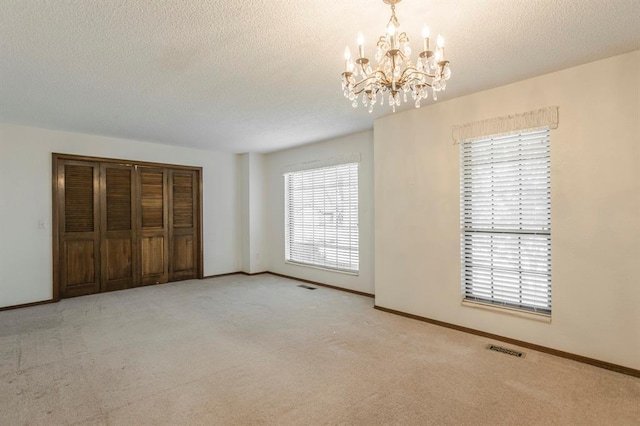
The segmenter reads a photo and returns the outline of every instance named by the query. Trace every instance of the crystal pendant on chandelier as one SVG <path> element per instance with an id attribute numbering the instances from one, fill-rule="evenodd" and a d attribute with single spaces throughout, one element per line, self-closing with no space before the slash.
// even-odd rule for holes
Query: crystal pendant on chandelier
<path id="1" fill-rule="evenodd" d="M 365 55 L 363 33 L 358 33 L 358 57 L 353 61 L 349 47 L 344 50 L 345 70 L 342 74 L 342 88 L 344 96 L 351 101 L 353 108 L 357 107 L 359 102 L 371 112 L 376 104 L 382 104 L 386 101 L 393 111 L 411 96 L 416 108 L 420 108 L 422 100 L 427 99 L 430 90 L 435 101 L 438 91 L 444 90 L 451 75 L 449 64 L 444 55 L 444 39 L 438 34 L 435 50 L 430 50 L 429 28 L 425 25 L 422 32 L 423 45 L 415 64 L 411 60 L 411 50 L 407 33 L 398 31 L 399 23 L 395 14 L 395 5 L 402 0 L 383 0 L 383 2 L 390 5 L 392 14 L 387 26 L 387 32 L 377 40 L 375 58 L 376 64 L 373 68 L 371 62 Z"/>

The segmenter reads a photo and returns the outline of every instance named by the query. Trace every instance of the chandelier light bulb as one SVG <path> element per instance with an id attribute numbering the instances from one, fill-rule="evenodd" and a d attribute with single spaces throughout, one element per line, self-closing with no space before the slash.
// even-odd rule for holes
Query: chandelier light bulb
<path id="1" fill-rule="evenodd" d="M 388 35 L 390 39 L 390 46 L 392 50 L 396 48 L 396 28 L 392 21 L 387 28 Z"/>
<path id="2" fill-rule="evenodd" d="M 444 38 L 439 34 L 437 38 L 437 48 L 431 51 L 429 45 L 430 30 L 426 24 L 422 30 L 423 48 L 413 60 L 411 57 L 412 51 L 407 34 L 399 30 L 400 25 L 395 12 L 395 6 L 402 0 L 382 0 L 386 4 L 391 5 L 391 16 L 385 28 L 386 33 L 376 40 L 374 59 L 365 57 L 364 40 L 363 32 L 358 32 L 357 39 L 358 57 L 353 60 L 348 46 L 345 50 L 345 70 L 342 74 L 342 89 L 344 95 L 356 108 L 359 102 L 372 113 L 374 105 L 388 104 L 394 112 L 397 107 L 411 99 L 415 107 L 419 108 L 422 101 L 426 100 L 430 91 L 435 101 L 437 92 L 446 89 L 446 82 L 451 76 L 450 62 L 444 59 Z"/>
<path id="3" fill-rule="evenodd" d="M 364 37 L 362 33 L 363 32 L 358 32 L 357 41 L 359 52 L 359 56 L 360 58 L 364 58 Z"/>
<path id="4" fill-rule="evenodd" d="M 429 27 L 425 24 L 423 27 L 422 31 L 423 43 L 423 51 L 425 51 L 425 52 L 429 50 L 429 38 L 430 32 Z"/>
<path id="5" fill-rule="evenodd" d="M 437 58 L 438 56 L 438 62 L 443 61 L 445 60 L 444 55 L 444 39 L 439 33 L 437 41 L 438 48 L 438 52 Z M 444 90 L 444 89 L 445 88 L 441 89 Z"/>
<path id="6" fill-rule="evenodd" d="M 345 49 L 344 53 L 345 63 L 345 72 L 350 72 L 352 71 L 351 60 L 350 62 L 351 57 L 351 53 L 349 48 L 348 45 Z"/>

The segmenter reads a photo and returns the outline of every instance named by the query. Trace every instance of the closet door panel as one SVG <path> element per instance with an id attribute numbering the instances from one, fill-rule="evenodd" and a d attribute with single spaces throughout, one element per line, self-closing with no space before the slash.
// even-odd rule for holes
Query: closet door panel
<path id="1" fill-rule="evenodd" d="M 135 208 L 134 201 L 136 197 L 134 181 L 134 166 L 102 163 L 101 168 L 101 203 L 102 207 L 101 224 L 102 270 L 101 291 L 106 292 L 134 287 L 137 281 L 136 270 L 136 255 L 135 257 L 136 238 L 134 226 L 135 222 Z"/>
<path id="2" fill-rule="evenodd" d="M 91 284 L 97 282 L 96 269 L 96 264 L 95 260 L 96 256 L 94 240 L 90 239 L 85 240 L 79 239 L 68 239 L 64 244 L 65 265 L 67 273 L 66 276 L 66 283 L 67 287 L 71 287 L 80 285 Z"/>
<path id="3" fill-rule="evenodd" d="M 193 236 L 189 235 L 179 235 L 174 237 L 174 267 L 173 269 L 174 273 L 185 272 L 190 273 L 195 269 L 194 246 Z"/>
<path id="4" fill-rule="evenodd" d="M 58 269 L 61 297 L 68 297 L 96 293 L 100 291 L 99 207 L 99 168 L 98 163 L 68 160 L 58 162 L 57 173 L 57 200 L 59 224 L 59 238 L 58 242 L 59 264 Z"/>
<path id="5" fill-rule="evenodd" d="M 139 167 L 138 172 L 140 207 L 139 223 L 141 247 L 141 285 L 146 285 L 160 283 L 165 283 L 169 281 L 168 228 L 168 170 L 159 168 Z"/>
<path id="6" fill-rule="evenodd" d="M 130 279 L 133 277 L 133 254 L 132 241 L 129 239 L 109 239 L 106 243 L 106 266 L 107 282 L 112 282 L 117 280 Z"/>
<path id="7" fill-rule="evenodd" d="M 170 223 L 171 241 L 170 280 L 192 279 L 197 277 L 197 254 L 198 222 L 197 217 L 198 207 L 197 203 L 198 197 L 198 188 L 197 173 L 193 171 L 177 170 L 170 170 L 170 181 L 171 191 L 170 195 L 171 205 Z"/>
<path id="8" fill-rule="evenodd" d="M 142 277 L 148 277 L 154 275 L 163 275 L 166 271 L 165 252 L 166 252 L 165 248 L 166 244 L 165 238 L 161 236 L 157 237 L 151 237 L 146 237 L 142 239 L 142 251 L 143 255 L 142 270 Z"/>

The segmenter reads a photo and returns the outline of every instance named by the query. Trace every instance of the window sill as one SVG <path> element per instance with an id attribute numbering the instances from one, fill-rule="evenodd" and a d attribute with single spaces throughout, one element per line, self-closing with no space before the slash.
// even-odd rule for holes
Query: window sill
<path id="1" fill-rule="evenodd" d="M 546 323 L 551 323 L 551 315 L 547 314 L 531 312 L 510 308 L 476 301 L 464 300 L 460 301 L 462 306 L 491 311 L 502 314 L 504 314 L 521 318 L 533 320 Z"/>
<path id="2" fill-rule="evenodd" d="M 336 269 L 314 265 L 309 264 L 290 261 L 285 260 L 285 264 L 315 269 L 331 272 L 354 276 L 359 276 L 359 272 L 353 272 L 344 270 Z"/>

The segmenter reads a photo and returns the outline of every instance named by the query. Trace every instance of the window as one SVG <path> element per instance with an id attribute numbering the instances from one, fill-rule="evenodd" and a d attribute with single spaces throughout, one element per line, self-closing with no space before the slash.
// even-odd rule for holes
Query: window
<path id="1" fill-rule="evenodd" d="M 460 144 L 461 179 L 461 224 L 462 286 L 465 299 L 547 314 L 551 314 L 551 269 L 550 176 L 550 142 L 549 129 L 513 135 L 489 138 Z"/>
<path id="2" fill-rule="evenodd" d="M 348 272 L 358 272 L 359 268 L 358 196 L 358 162 L 295 172 L 285 174 L 285 256 L 287 261 Z"/>

